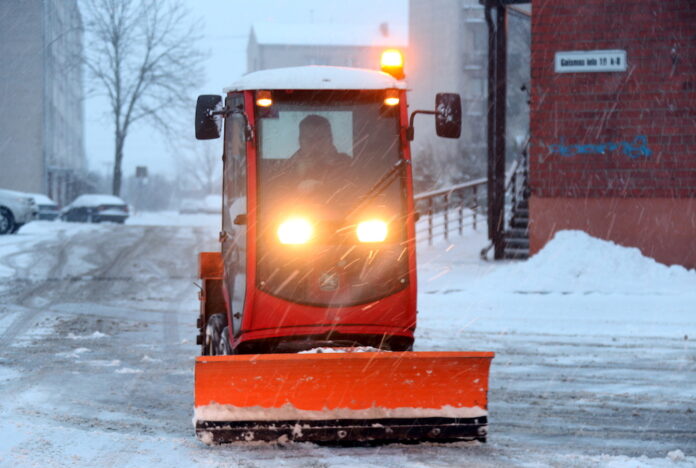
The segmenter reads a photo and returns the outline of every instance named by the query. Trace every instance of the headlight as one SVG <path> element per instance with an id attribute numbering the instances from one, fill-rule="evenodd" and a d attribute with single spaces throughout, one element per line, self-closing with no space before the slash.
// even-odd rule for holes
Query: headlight
<path id="1" fill-rule="evenodd" d="M 369 220 L 358 223 L 356 231 L 359 242 L 382 242 L 386 239 L 388 230 L 386 222 L 379 220 Z"/>
<path id="2" fill-rule="evenodd" d="M 313 237 L 314 231 L 311 223 L 305 219 L 301 218 L 290 218 L 279 225 L 277 232 L 278 237 L 281 244 L 305 244 Z"/>

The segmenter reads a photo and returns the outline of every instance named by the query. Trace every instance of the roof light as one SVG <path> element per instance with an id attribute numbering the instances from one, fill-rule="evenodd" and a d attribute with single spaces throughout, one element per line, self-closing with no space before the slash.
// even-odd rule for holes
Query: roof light
<path id="1" fill-rule="evenodd" d="M 399 99 L 399 95 L 397 90 L 387 90 L 385 95 L 384 104 L 388 106 L 394 106 L 398 104 L 399 104 L 400 100 Z"/>
<path id="2" fill-rule="evenodd" d="M 383 52 L 381 58 L 381 70 L 391 75 L 395 78 L 399 80 L 403 79 L 405 77 L 403 68 L 404 62 L 402 52 L 396 49 L 388 49 Z"/>
<path id="3" fill-rule="evenodd" d="M 270 91 L 257 91 L 256 100 L 256 104 L 261 107 L 269 107 L 271 106 L 273 102 L 272 98 L 271 93 Z"/>

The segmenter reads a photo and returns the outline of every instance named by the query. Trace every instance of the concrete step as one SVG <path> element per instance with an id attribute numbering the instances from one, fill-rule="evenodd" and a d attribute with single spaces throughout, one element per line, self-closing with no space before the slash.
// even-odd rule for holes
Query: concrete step
<path id="1" fill-rule="evenodd" d="M 529 249 L 529 238 L 509 238 L 505 237 L 505 248 L 511 248 L 515 249 L 520 248 Z"/>
<path id="2" fill-rule="evenodd" d="M 528 229 L 526 222 L 524 227 L 513 227 L 509 229 L 505 232 L 505 236 L 507 237 L 514 238 L 528 238 L 529 234 Z"/>
<path id="3" fill-rule="evenodd" d="M 521 217 L 513 216 L 512 221 L 511 219 L 510 226 L 513 228 L 518 229 L 522 229 L 526 231 L 528 228 L 529 221 L 527 217 Z"/>
<path id="4" fill-rule="evenodd" d="M 515 207 L 514 211 L 525 209 L 523 210 L 528 210 L 529 204 L 528 206 L 528 201 L 527 199 L 523 199 L 523 200 L 518 201 Z"/>
<path id="5" fill-rule="evenodd" d="M 504 253 L 504 258 L 509 259 L 525 259 L 529 258 L 529 249 L 518 248 L 505 248 Z"/>

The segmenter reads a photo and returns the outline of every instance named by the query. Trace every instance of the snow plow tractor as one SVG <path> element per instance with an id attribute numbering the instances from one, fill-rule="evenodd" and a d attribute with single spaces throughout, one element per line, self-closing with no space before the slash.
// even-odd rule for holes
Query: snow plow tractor
<path id="1" fill-rule="evenodd" d="M 435 115 L 438 136 L 460 137 L 461 111 L 458 95 L 438 94 L 435 110 L 407 113 L 405 82 L 383 72 L 361 69 L 313 66 L 251 72 L 225 91 L 224 101 L 217 95 L 199 96 L 196 111 L 196 138 L 201 139 L 223 138 L 224 164 L 221 251 L 200 253 L 201 305 L 198 323 L 201 354 L 195 361 L 194 425 L 197 436 L 207 444 L 252 441 L 305 441 L 334 444 L 486 440 L 488 374 L 493 352 L 413 352 L 416 317 L 416 281 L 415 220 L 409 142 L 413 135 L 413 119 L 418 112 Z"/>

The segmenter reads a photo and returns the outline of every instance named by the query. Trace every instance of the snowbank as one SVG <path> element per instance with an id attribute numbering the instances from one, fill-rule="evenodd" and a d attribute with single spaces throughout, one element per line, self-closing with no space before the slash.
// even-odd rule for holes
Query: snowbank
<path id="1" fill-rule="evenodd" d="M 525 262 L 514 263 L 498 269 L 482 279 L 478 287 L 490 287 L 496 291 L 540 293 L 588 294 L 588 293 L 641 295 L 646 294 L 682 294 L 686 291 L 696 292 L 696 270 L 687 270 L 681 266 L 667 266 L 643 255 L 638 248 L 620 246 L 612 242 L 595 238 L 582 231 L 560 231 L 542 250 Z"/>

